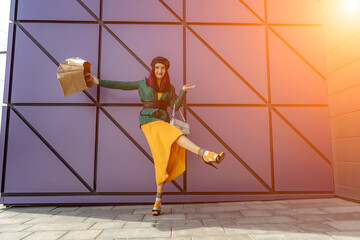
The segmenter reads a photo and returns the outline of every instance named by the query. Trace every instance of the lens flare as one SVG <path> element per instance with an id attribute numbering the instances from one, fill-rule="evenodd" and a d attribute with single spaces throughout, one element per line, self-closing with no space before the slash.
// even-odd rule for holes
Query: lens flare
<path id="1" fill-rule="evenodd" d="M 346 3 L 346 7 L 348 11 L 353 12 L 359 12 L 360 6 L 360 0 L 347 0 Z"/>

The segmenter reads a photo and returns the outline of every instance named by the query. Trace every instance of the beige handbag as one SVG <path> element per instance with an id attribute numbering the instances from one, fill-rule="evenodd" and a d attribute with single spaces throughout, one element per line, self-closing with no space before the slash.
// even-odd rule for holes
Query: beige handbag
<path id="1" fill-rule="evenodd" d="M 175 105 L 174 103 L 173 109 L 172 116 L 170 120 L 170 124 L 175 126 L 181 131 L 185 134 L 188 135 L 190 132 L 190 128 L 189 123 L 187 123 L 180 109 L 179 110 L 180 113 L 183 119 L 183 121 L 179 120 L 175 118 Z"/>

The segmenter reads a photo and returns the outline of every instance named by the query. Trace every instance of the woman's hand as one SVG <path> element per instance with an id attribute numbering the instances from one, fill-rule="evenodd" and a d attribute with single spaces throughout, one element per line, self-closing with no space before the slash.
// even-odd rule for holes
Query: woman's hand
<path id="1" fill-rule="evenodd" d="M 185 90 L 190 90 L 196 87 L 196 85 L 193 85 L 187 84 L 183 86 L 182 89 L 182 90 L 187 91 Z"/>
<path id="2" fill-rule="evenodd" d="M 99 84 L 99 80 L 95 75 L 91 73 L 88 73 L 84 76 L 90 75 L 90 78 L 94 83 Z"/>

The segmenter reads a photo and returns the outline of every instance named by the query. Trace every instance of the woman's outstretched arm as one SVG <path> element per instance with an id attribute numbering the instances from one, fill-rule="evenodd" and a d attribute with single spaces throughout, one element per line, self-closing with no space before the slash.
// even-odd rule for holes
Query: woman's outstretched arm
<path id="1" fill-rule="evenodd" d="M 139 83 L 144 80 L 136 81 L 116 81 L 104 80 L 98 79 L 95 75 L 90 73 L 91 79 L 94 83 L 99 84 L 99 86 L 108 88 L 126 90 L 135 90 L 139 88 Z"/>
<path id="2" fill-rule="evenodd" d="M 185 94 L 187 90 L 191 90 L 191 89 L 195 88 L 195 85 L 190 85 L 188 84 L 183 86 L 181 91 L 180 92 L 178 97 L 175 93 L 174 87 L 172 90 L 172 97 L 170 103 L 169 103 L 171 108 L 173 108 L 175 104 L 175 111 L 177 111 L 180 107 L 184 99 Z"/>

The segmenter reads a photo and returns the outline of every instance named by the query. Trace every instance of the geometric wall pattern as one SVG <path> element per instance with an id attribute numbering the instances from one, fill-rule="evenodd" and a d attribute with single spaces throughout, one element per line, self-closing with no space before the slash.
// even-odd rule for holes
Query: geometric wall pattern
<path id="1" fill-rule="evenodd" d="M 199 145 L 217 151 L 227 151 L 227 158 L 217 170 L 207 166 L 195 154 L 187 153 L 187 171 L 175 180 L 165 185 L 166 202 L 172 202 L 271 199 L 322 196 L 333 196 L 334 191 L 332 165 L 322 29 L 321 4 L 316 0 L 293 1 L 281 0 L 178 0 L 67 0 L 57 1 L 35 0 L 12 0 L 6 81 L 1 136 L 1 191 L 4 204 L 12 204 L 152 202 L 156 190 L 153 164 L 150 149 L 138 124 L 138 114 L 142 106 L 135 91 L 124 91 L 95 87 L 64 98 L 56 77 L 57 64 L 67 58 L 78 56 L 92 62 L 92 72 L 102 79 L 129 81 L 140 80 L 149 74 L 151 58 L 160 55 L 166 56 L 171 62 L 170 74 L 172 82 L 178 92 L 184 83 L 196 84 L 196 88 L 188 93 L 184 110 L 192 129 L 189 138 Z"/>

